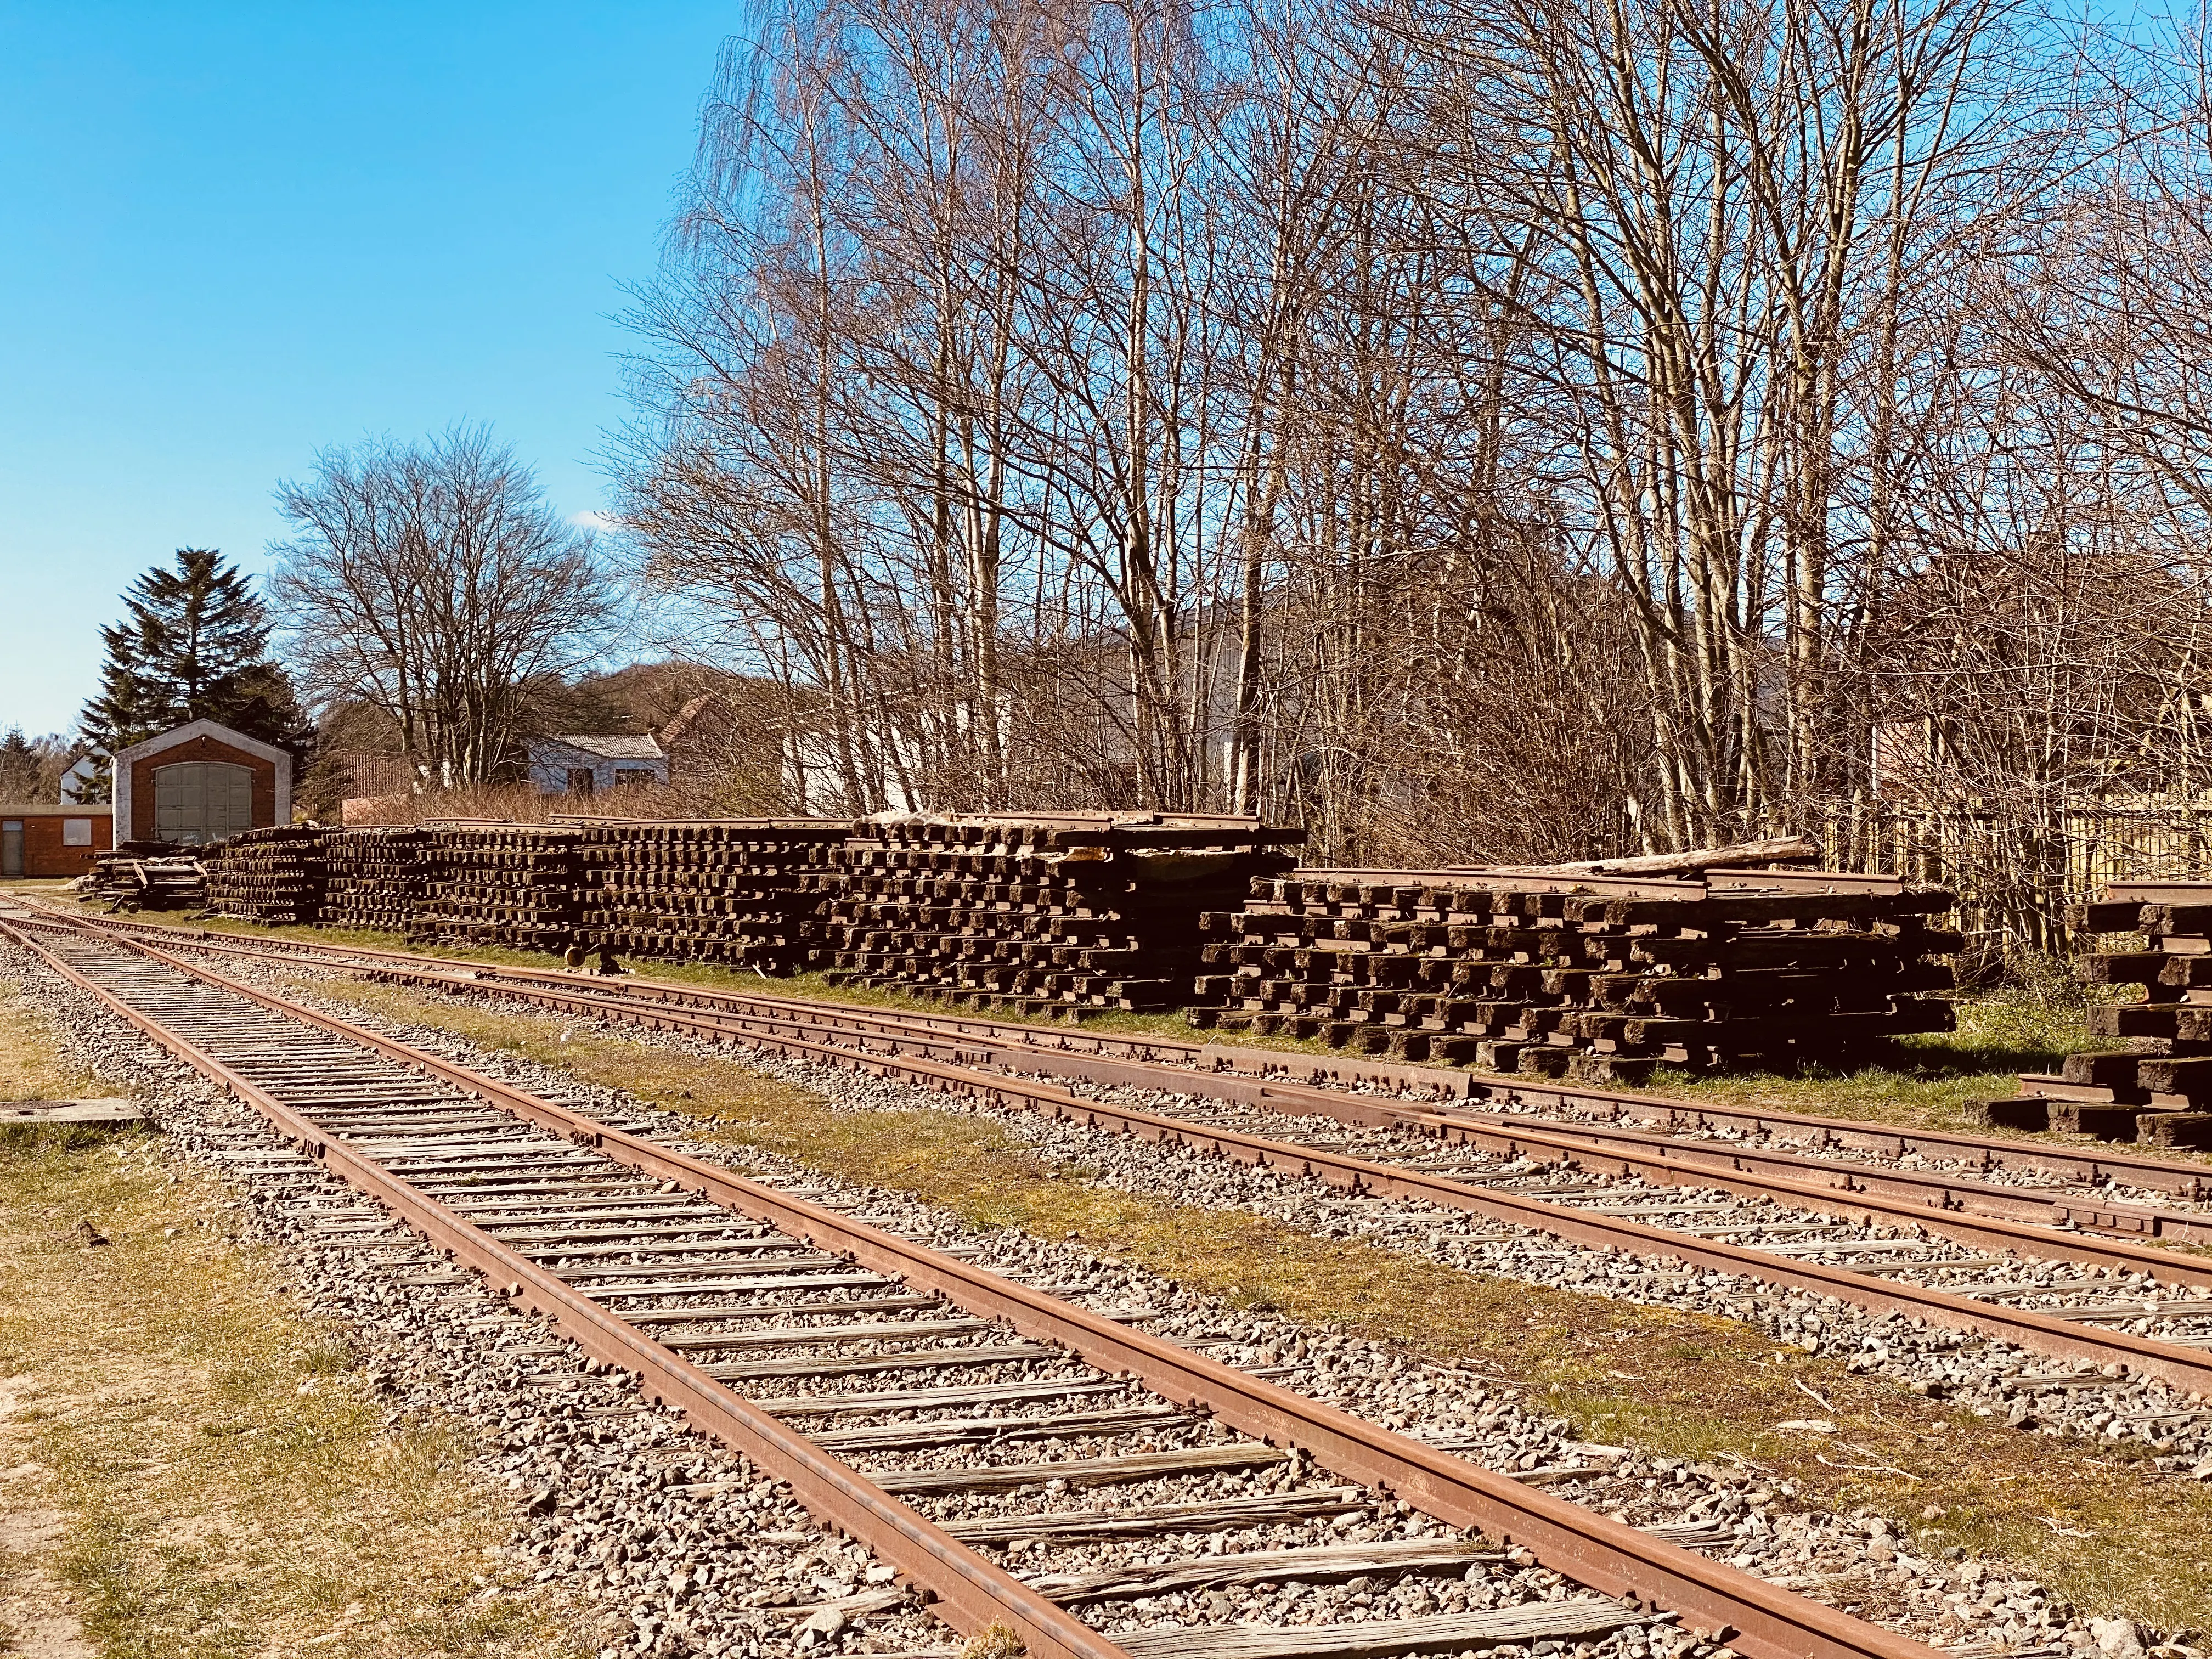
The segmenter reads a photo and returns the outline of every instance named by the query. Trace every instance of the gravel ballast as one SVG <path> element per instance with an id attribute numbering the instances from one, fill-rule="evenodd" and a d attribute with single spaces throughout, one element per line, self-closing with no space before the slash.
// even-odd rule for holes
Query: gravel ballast
<path id="1" fill-rule="evenodd" d="M 617 1619 L 606 1652 L 945 1651 L 953 1644 L 924 1613 L 893 1604 L 886 1571 L 817 1527 L 772 1483 L 636 1398 L 626 1378 L 592 1375 L 573 1346 L 467 1284 L 410 1282 L 452 1277 L 424 1251 L 307 1249 L 310 1234 L 369 1207 L 270 1137 L 250 1115 L 15 952 L 7 966 L 101 1076 L 144 1092 L 170 1133 L 173 1153 L 216 1168 L 240 1187 L 235 1236 L 286 1248 L 294 1284 L 310 1311 L 346 1319 L 356 1330 L 368 1377 L 402 1412 L 452 1412 L 483 1427 L 479 1473 L 513 1489 L 530 1513 L 507 1560 L 510 1576 L 569 1583 Z M 787 1159 L 686 1138 L 688 1122 L 508 1055 L 480 1053 L 437 1030 L 392 1026 L 393 1034 L 706 1158 L 904 1232 L 976 1249 L 981 1263 L 1100 1309 L 1143 1314 L 1147 1328 L 1237 1364 L 1283 1373 L 1285 1383 L 1499 1469 L 1589 1471 L 1560 1491 L 1795 1588 L 1896 1605 L 1893 1625 L 1947 1644 L 2045 1645 L 2124 1656 L 2147 1635 L 2120 1621 L 2083 1620 L 2032 1583 L 1984 1562 L 1925 1560 L 1882 1518 L 1807 1513 L 1758 1473 L 1584 1444 L 1512 1384 L 1427 1364 L 1345 1334 L 1235 1310 L 1072 1245 L 1011 1232 L 973 1232 L 911 1197 L 821 1180 Z M 1994 1410 L 2028 1357 L 1960 1352 L 1946 1333 L 1918 1331 L 1709 1274 L 1653 1279 L 1647 1265 L 1417 1206 L 1363 1204 L 1322 1187 L 843 1071 L 750 1054 L 745 1063 L 822 1094 L 841 1109 L 983 1111 L 1049 1156 L 1091 1164 L 1103 1183 L 1251 1209 L 1322 1232 L 1361 1237 L 1455 1267 L 1750 1320 L 1799 1345 L 1847 1345 L 1882 1374 L 1941 1384 Z M 1242 1587 L 1208 1593 L 1207 1616 L 1330 1623 L 1389 1602 L 1407 1613 L 1558 1597 L 1571 1589 L 1531 1562 L 1507 1560 L 1449 1581 Z M 2046 1421 L 2069 1432 L 2138 1432 L 2136 1417 L 2192 1410 L 2158 1387 L 2107 1378 L 2107 1387 L 2061 1392 Z M 1243 1549 L 1430 1534 L 1431 1523 L 1390 1505 L 1237 1539 Z M 1206 1547 L 1201 1540 L 1039 1543 L 1012 1559 L 1023 1573 L 1072 1574 Z M 1534 1651 L 1705 1653 L 1711 1648 L 1663 1626 Z M 1115 1605 L 1103 1628 L 1177 1621 L 1203 1599 L 1170 1594 Z M 942 1520 L 988 1516 L 984 1498 L 965 1492 L 929 1511 Z M 2188 1459 L 2204 1445 L 2191 1428 L 2159 1455 Z M 641 1039 L 726 1055 L 728 1050 L 663 1035 Z M 1123 1501 L 1172 1501 L 1138 1486 Z M 2111 1415 L 2073 1410 L 2077 1392 Z"/>

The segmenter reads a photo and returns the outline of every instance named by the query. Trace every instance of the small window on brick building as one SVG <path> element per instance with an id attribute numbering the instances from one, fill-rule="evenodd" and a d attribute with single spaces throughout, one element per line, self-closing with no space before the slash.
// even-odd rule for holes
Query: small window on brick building
<path id="1" fill-rule="evenodd" d="M 592 768 L 567 768 L 568 793 L 580 798 L 588 798 L 593 793 L 594 776 Z"/>
<path id="2" fill-rule="evenodd" d="M 90 847 L 93 843 L 92 823 L 89 818 L 65 818 L 63 823 L 62 843 L 66 847 Z"/>

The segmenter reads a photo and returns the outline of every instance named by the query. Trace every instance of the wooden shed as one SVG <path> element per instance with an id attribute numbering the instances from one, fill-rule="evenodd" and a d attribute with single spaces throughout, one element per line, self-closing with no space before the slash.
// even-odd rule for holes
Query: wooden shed
<path id="1" fill-rule="evenodd" d="M 75 878 L 92 870 L 95 854 L 112 845 L 112 809 L 107 805 L 41 804 L 0 805 L 0 878 Z"/>
<path id="2" fill-rule="evenodd" d="M 114 821 L 118 841 L 200 843 L 219 840 L 246 830 L 290 822 L 292 759 L 286 750 L 206 720 L 200 719 L 123 750 L 113 757 Z"/>

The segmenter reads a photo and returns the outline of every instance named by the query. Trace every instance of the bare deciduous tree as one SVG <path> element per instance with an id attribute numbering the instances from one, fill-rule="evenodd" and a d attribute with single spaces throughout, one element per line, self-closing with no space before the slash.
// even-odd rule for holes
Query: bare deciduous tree
<path id="1" fill-rule="evenodd" d="M 459 428 L 419 443 L 379 441 L 322 452 L 311 478 L 280 484 L 276 499 L 295 534 L 273 549 L 280 562 L 270 584 L 270 596 L 294 662 L 319 700 L 362 702 L 383 712 L 398 730 L 402 751 L 419 787 L 488 783 L 514 762 L 528 727 L 530 686 L 574 670 L 599 650 L 617 598 L 588 532 L 563 523 L 514 453 L 481 427 Z"/>
<path id="2" fill-rule="evenodd" d="M 1989 842 L 2051 841 L 2082 800 L 2192 799 L 2206 787 L 2204 610 L 2212 462 L 2203 417 L 2212 191 L 2192 75 L 2070 33 L 2013 0 L 1236 0 L 1010 8 L 969 0 L 790 0 L 724 65 L 672 258 L 641 303 L 641 419 L 625 483 L 644 575 L 701 653 L 774 685 L 792 808 L 1105 805 L 1258 811 L 1304 823 L 1322 859 L 1546 862 L 1813 827 L 1868 857 L 1885 813 L 1983 813 Z M 2061 846 L 2006 904 L 2021 933 L 2075 867 Z M 1906 728 L 1937 735 L 1923 763 L 1901 760 Z"/>

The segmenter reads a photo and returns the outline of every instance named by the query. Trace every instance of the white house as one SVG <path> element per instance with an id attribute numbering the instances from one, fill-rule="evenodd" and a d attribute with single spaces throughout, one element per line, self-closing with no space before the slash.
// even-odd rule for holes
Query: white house
<path id="1" fill-rule="evenodd" d="M 531 740 L 526 750 L 529 780 L 543 792 L 587 798 L 598 792 L 630 783 L 669 781 L 669 760 L 659 743 L 652 736 L 561 735 Z"/>
<path id="2" fill-rule="evenodd" d="M 96 751 L 88 751 L 75 761 L 64 773 L 60 780 L 60 797 L 65 804 L 85 804 L 95 800 L 100 793 L 109 763 L 107 758 Z"/>

